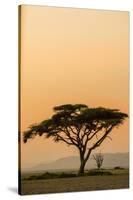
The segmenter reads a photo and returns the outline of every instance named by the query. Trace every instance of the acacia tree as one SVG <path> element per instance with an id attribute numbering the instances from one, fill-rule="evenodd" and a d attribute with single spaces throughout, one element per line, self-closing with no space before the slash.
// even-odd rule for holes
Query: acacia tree
<path id="1" fill-rule="evenodd" d="M 23 141 L 26 143 L 28 139 L 34 138 L 36 135 L 43 136 L 43 135 L 47 138 L 53 138 L 54 142 L 63 142 L 68 145 L 76 147 L 78 149 L 80 157 L 80 163 L 79 174 L 85 173 L 84 172 L 85 165 L 90 156 L 91 152 L 102 144 L 104 140 L 108 137 L 109 133 L 116 127 L 123 123 L 124 119 L 129 116 L 128 115 L 119 111 L 118 109 L 110 109 L 101 107 L 95 108 L 90 108 L 86 105 L 82 104 L 74 104 L 76 105 L 69 104 L 58 106 L 53 108 L 55 113 L 50 119 L 45 120 L 40 123 L 36 124 L 30 126 L 28 130 L 24 132 Z"/>
<path id="2" fill-rule="evenodd" d="M 97 167 L 100 171 L 101 166 L 102 166 L 104 158 L 103 154 L 99 153 L 98 153 L 94 155 L 93 154 L 93 158 L 96 162 Z"/>

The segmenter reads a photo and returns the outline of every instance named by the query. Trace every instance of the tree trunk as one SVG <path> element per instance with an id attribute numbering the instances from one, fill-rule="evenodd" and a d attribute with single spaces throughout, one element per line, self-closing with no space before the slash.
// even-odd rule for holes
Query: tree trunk
<path id="1" fill-rule="evenodd" d="M 78 172 L 79 176 L 80 174 L 84 174 L 84 170 L 86 162 L 85 160 L 81 160 L 80 167 Z"/>
<path id="2" fill-rule="evenodd" d="M 89 150 L 85 158 L 84 157 L 84 152 L 83 154 L 80 150 L 80 169 L 79 167 L 78 175 L 80 175 L 84 174 L 84 170 L 86 163 L 88 160 L 90 156 L 91 152 L 91 150 Z"/>

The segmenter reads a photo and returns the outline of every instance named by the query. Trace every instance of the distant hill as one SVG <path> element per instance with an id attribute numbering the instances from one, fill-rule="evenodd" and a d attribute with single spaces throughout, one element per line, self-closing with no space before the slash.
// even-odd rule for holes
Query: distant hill
<path id="1" fill-rule="evenodd" d="M 68 157 L 65 157 L 54 161 L 47 164 L 42 163 L 35 166 L 30 169 L 31 170 L 35 171 L 46 170 L 57 170 L 64 169 L 68 170 L 73 169 L 78 169 L 79 167 L 80 162 L 79 161 L 79 157 L 77 156 L 72 156 Z M 118 166 L 126 168 L 130 167 L 129 166 L 129 153 L 107 153 L 103 155 L 105 156 L 104 157 L 103 168 L 112 168 Z M 86 165 L 86 169 L 96 168 L 96 164 L 92 157 L 93 156 L 91 156 Z"/>

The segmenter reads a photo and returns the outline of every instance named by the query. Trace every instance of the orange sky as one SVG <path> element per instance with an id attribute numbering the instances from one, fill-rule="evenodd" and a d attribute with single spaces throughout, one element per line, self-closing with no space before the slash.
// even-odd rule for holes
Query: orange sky
<path id="1" fill-rule="evenodd" d="M 112 108 L 118 108 L 123 112 L 128 113 L 128 76 L 129 54 L 129 13 L 120 11 L 112 11 L 66 8 L 61 8 L 38 6 L 22 6 L 21 9 L 21 92 L 21 133 L 28 128 L 31 124 L 39 122 L 51 116 L 53 106 L 70 103 L 74 104 L 78 103 L 82 103 L 92 107 L 102 106 Z M 43 137 L 30 141 L 26 144 L 22 144 L 21 150 L 22 156 L 22 166 L 30 166 L 38 163 L 63 157 L 77 154 L 75 147 L 68 147 L 64 144 L 55 144 L 49 140 L 44 140 Z M 113 141 L 106 140 L 100 148 L 101 152 L 128 152 L 128 122 L 126 121 L 122 126 L 112 132 L 112 137 Z"/>

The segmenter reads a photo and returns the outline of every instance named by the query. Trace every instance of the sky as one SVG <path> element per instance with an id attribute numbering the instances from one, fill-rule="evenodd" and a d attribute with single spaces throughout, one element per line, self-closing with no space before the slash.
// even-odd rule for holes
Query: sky
<path id="1" fill-rule="evenodd" d="M 82 103 L 92 107 L 98 107 L 117 108 L 123 112 L 128 113 L 128 103 L 129 55 L 129 13 L 124 11 L 113 11 L 67 8 L 62 8 L 38 6 L 27 6 L 23 5 L 21 8 L 21 36 L 20 40 L 21 46 L 20 64 L 21 80 L 21 135 L 32 124 L 40 122 L 52 116 L 53 112 L 52 108 L 57 105 Z M 31 166 L 39 163 L 43 163 L 63 157 L 74 155 L 78 155 L 78 151 L 73 147 L 69 147 L 65 144 L 61 143 L 56 144 L 50 139 L 45 139 L 42 137 L 37 137 L 33 140 L 29 140 L 26 144 L 21 143 L 21 160 L 22 168 Z M 128 133 L 128 120 L 126 120 L 122 126 L 113 130 L 111 134 L 112 140 L 107 139 L 97 151 L 116 153 L 114 152 L 128 152 L 128 142 L 129 138 Z"/>

